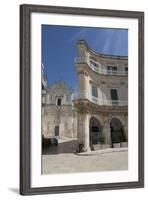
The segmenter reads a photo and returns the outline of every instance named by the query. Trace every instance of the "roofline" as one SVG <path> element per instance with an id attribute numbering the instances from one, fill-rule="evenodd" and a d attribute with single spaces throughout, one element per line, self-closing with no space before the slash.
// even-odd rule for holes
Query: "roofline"
<path id="1" fill-rule="evenodd" d="M 73 87 L 68 85 L 64 80 L 61 80 L 57 81 L 53 82 L 55 83 L 49 84 L 48 83 L 48 88 L 47 86 L 48 90 L 52 87 L 56 85 L 59 85 L 60 83 L 64 84 L 67 88 L 72 90 L 73 91 L 74 91 Z"/>
<path id="2" fill-rule="evenodd" d="M 84 40 L 78 40 L 78 45 L 81 44 L 85 45 L 85 47 L 86 47 L 88 51 L 97 56 L 99 56 L 105 58 L 109 58 L 110 60 L 110 58 L 114 59 L 118 59 L 122 60 L 120 59 L 124 60 L 128 60 L 128 56 L 113 55 L 109 54 L 105 54 L 97 52 L 89 47 L 86 41 Z"/>

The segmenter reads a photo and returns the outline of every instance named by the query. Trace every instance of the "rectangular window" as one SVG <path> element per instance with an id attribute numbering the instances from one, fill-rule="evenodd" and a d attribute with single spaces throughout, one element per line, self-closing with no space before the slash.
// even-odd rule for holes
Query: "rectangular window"
<path id="1" fill-rule="evenodd" d="M 55 126 L 55 136 L 59 136 L 59 126 Z"/>
<path id="2" fill-rule="evenodd" d="M 57 100 L 57 105 L 60 106 L 61 106 L 62 102 L 62 100 L 63 99 L 59 98 Z"/>
<path id="3" fill-rule="evenodd" d="M 98 91 L 97 86 L 93 86 L 92 84 L 92 96 L 98 98 Z"/>
<path id="4" fill-rule="evenodd" d="M 111 95 L 112 105 L 118 105 L 118 98 L 117 89 L 111 89 Z"/>
<path id="5" fill-rule="evenodd" d="M 107 70 L 108 74 L 116 74 L 117 72 L 117 66 L 107 66 Z"/>
<path id="6" fill-rule="evenodd" d="M 128 73 L 128 67 L 125 67 L 125 72 L 127 76 Z"/>

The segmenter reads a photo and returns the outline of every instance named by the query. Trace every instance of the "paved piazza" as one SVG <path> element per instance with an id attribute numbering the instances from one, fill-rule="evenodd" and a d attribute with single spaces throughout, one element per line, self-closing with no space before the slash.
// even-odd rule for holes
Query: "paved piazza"
<path id="1" fill-rule="evenodd" d="M 106 149 L 88 153 L 89 152 L 85 153 L 78 154 L 70 152 L 63 153 L 65 152 L 60 153 L 55 151 L 55 149 L 51 149 L 50 154 L 49 153 L 49 152 L 45 153 L 42 156 L 42 174 L 66 173 L 79 172 L 101 171 L 124 170 L 128 170 L 128 149 L 126 148 L 117 148 L 115 149 Z"/>

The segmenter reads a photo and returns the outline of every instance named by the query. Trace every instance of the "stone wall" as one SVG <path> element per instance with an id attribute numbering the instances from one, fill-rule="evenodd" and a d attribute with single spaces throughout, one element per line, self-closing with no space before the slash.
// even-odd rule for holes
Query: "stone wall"
<path id="1" fill-rule="evenodd" d="M 66 136 L 66 137 L 70 137 L 72 138 L 77 136 L 77 116 L 72 105 L 67 106 L 65 105 L 58 107 L 60 106 L 53 105 L 49 105 L 51 106 L 46 106 L 44 109 L 44 114 L 42 117 L 42 127 L 43 133 L 45 137 L 54 137 L 55 135 L 55 126 L 59 126 L 59 137 Z"/>

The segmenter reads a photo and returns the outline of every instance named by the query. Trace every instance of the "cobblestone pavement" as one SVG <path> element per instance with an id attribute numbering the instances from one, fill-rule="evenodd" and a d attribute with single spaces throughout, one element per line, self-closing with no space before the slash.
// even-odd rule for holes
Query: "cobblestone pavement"
<path id="1" fill-rule="evenodd" d="M 74 154 L 76 153 L 66 153 L 50 154 L 42 155 L 42 174 L 46 174 L 65 173 L 80 172 L 101 171 L 124 170 L 128 170 L 128 149 L 126 148 L 121 148 L 119 149 L 106 149 L 88 153 Z"/>

